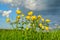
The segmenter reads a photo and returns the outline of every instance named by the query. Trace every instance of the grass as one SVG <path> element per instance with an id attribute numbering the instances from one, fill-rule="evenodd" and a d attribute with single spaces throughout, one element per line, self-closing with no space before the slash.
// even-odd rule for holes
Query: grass
<path id="1" fill-rule="evenodd" d="M 0 40 L 60 40 L 60 30 L 52 31 L 48 32 L 44 32 L 40 31 L 41 32 L 32 31 L 28 31 L 16 30 L 0 30 Z"/>

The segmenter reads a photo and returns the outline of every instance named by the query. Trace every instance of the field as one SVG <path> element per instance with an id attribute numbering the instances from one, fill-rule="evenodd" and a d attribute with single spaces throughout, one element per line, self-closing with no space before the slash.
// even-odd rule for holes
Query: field
<path id="1" fill-rule="evenodd" d="M 46 32 L 38 31 L 40 32 L 35 31 L 31 32 L 33 31 L 29 31 L 25 30 L 27 31 L 19 30 L 0 30 L 0 40 L 60 40 L 60 30 L 58 30 Z"/>
<path id="2" fill-rule="evenodd" d="M 49 18 L 44 19 L 46 18 L 44 18 L 40 15 L 33 15 L 33 11 L 29 11 L 27 15 L 24 15 L 24 14 L 21 10 L 17 9 L 16 12 L 17 15 L 15 20 L 11 20 L 10 16 L 9 18 L 8 16 L 5 21 L 7 21 L 5 22 L 11 25 L 13 29 L 11 30 L 12 29 L 8 30 L 10 29 L 3 30 L 5 29 L 0 29 L 0 40 L 60 40 L 60 30 L 58 30 L 57 29 L 59 26 L 60 25 L 56 25 L 56 29 L 56 30 L 52 29 L 51 31 L 50 26 L 51 25 L 49 25 L 51 21 Z M 4 13 L 4 15 L 5 15 L 5 14 Z M 55 25 L 55 24 L 54 23 L 54 25 Z"/>

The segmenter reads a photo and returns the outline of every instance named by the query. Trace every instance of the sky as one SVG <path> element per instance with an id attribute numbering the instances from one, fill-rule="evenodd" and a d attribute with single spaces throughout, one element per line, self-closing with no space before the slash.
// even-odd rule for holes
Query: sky
<path id="1" fill-rule="evenodd" d="M 60 23 L 60 15 L 59 17 L 60 13 L 60 0 L 0 0 L 0 28 L 12 28 L 8 26 L 10 25 L 5 22 L 6 16 L 1 15 L 5 13 L 5 12 L 9 13 L 7 12 L 11 11 L 10 15 L 6 15 L 8 16 L 12 19 L 10 20 L 14 20 L 16 16 L 16 9 L 18 8 L 26 15 L 28 11 L 32 10 L 33 11 L 35 15 L 39 15 L 39 14 L 43 16 L 44 18 L 48 18 L 51 19 L 52 23 L 51 21 L 51 25 L 55 23 L 58 24 L 60 24 L 59 21 Z"/>

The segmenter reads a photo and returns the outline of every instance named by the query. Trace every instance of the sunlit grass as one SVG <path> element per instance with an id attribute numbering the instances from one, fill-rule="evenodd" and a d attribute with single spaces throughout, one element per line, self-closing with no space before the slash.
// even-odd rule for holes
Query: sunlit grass
<path id="1" fill-rule="evenodd" d="M 0 40 L 60 40 L 60 31 L 59 30 L 47 32 L 38 31 L 40 32 L 34 31 L 33 32 L 29 30 L 30 31 L 23 30 L 25 31 L 21 30 L 17 30 L 19 31 L 13 30 L 0 30 Z"/>

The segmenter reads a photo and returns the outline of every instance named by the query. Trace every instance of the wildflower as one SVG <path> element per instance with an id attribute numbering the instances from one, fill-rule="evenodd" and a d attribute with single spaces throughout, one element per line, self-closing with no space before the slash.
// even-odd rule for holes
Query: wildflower
<path id="1" fill-rule="evenodd" d="M 31 11 L 27 13 L 29 14 L 27 15 L 32 16 L 33 12 Z"/>
<path id="2" fill-rule="evenodd" d="M 29 30 L 28 26 L 27 28 L 26 26 L 26 30 Z"/>
<path id="3" fill-rule="evenodd" d="M 36 16 L 32 16 L 31 18 L 33 21 L 36 20 Z"/>
<path id="4" fill-rule="evenodd" d="M 9 23 L 10 21 L 9 17 L 8 19 L 7 17 L 6 22 Z"/>
<path id="5" fill-rule="evenodd" d="M 46 19 L 46 22 L 49 23 L 51 21 L 48 19 Z"/>
<path id="6" fill-rule="evenodd" d="M 33 24 L 33 27 L 35 27 L 35 24 Z"/>
<path id="7" fill-rule="evenodd" d="M 44 26 L 42 26 L 42 30 L 44 30 Z"/>
<path id="8" fill-rule="evenodd" d="M 20 16 L 17 16 L 17 19 L 20 19 Z"/>
<path id="9" fill-rule="evenodd" d="M 49 27 L 44 28 L 48 31 L 49 29 Z"/>
<path id="10" fill-rule="evenodd" d="M 19 19 L 16 19 L 16 22 L 19 22 Z"/>
<path id="11" fill-rule="evenodd" d="M 36 20 L 37 23 L 39 20 Z"/>
<path id="12" fill-rule="evenodd" d="M 21 14 L 21 10 L 16 10 L 16 14 Z"/>
<path id="13" fill-rule="evenodd" d="M 40 29 L 41 28 L 43 24 L 41 22 L 39 25 Z"/>
<path id="14" fill-rule="evenodd" d="M 30 16 L 26 16 L 26 19 L 29 20 L 30 18 Z"/>
<path id="15" fill-rule="evenodd" d="M 41 22 L 44 22 L 44 18 L 40 19 L 43 21 Z"/>
<path id="16" fill-rule="evenodd" d="M 29 25 L 32 26 L 32 24 Z"/>
<path id="17" fill-rule="evenodd" d="M 41 19 L 41 15 L 37 15 L 39 16 L 36 18 Z"/>
<path id="18" fill-rule="evenodd" d="M 24 17 L 24 14 L 21 15 Z"/>

